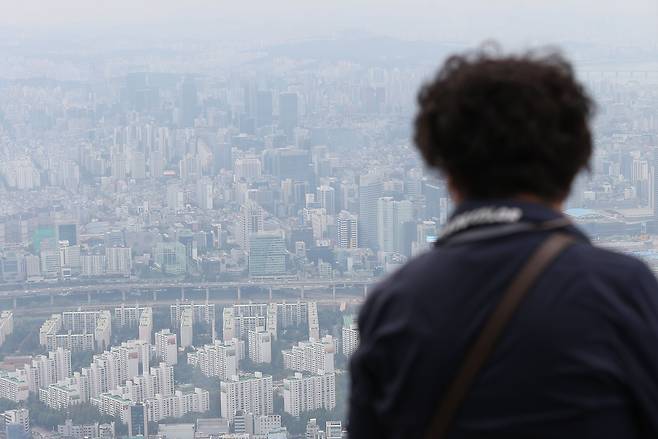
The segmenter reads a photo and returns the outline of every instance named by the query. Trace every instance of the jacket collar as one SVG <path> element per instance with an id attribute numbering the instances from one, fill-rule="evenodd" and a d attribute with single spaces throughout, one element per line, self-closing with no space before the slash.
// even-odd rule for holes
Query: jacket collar
<path id="1" fill-rule="evenodd" d="M 559 229 L 575 235 L 579 239 L 589 242 L 585 234 L 581 231 L 561 213 L 545 205 L 538 203 L 508 199 L 492 199 L 490 200 L 468 200 L 461 203 L 452 213 L 448 222 L 444 227 L 439 238 L 436 243 L 437 245 L 466 231 L 494 226 L 519 224 L 538 225 L 552 223 L 565 223 Z"/>

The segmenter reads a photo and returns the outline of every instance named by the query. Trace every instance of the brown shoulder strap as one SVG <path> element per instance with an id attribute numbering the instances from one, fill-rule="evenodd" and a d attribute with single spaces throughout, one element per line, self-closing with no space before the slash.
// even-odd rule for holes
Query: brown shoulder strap
<path id="1" fill-rule="evenodd" d="M 443 439 L 446 435 L 457 412 L 461 406 L 479 372 L 493 351 L 500 336 L 526 294 L 552 261 L 570 244 L 574 241 L 574 238 L 563 233 L 555 233 L 545 240 L 515 276 L 483 327 L 475 342 L 467 352 L 461 365 L 453 380 L 449 385 L 444 396 L 441 400 L 433 417 L 426 436 L 427 439 Z"/>

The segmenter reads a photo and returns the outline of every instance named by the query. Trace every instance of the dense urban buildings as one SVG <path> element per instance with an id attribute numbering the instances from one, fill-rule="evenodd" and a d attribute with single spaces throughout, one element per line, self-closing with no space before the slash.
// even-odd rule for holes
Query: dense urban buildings
<path id="1" fill-rule="evenodd" d="M 0 397 L 11 409 L 4 412 L 6 439 L 22 439 L 38 433 L 44 438 L 112 438 L 121 436 L 264 439 L 296 437 L 331 439 L 345 437 L 348 361 L 359 345 L 358 310 L 378 280 L 398 270 L 406 261 L 431 249 L 454 208 L 446 181 L 423 164 L 413 145 L 412 127 L 418 89 L 446 55 L 466 47 L 459 38 L 448 44 L 329 32 L 333 38 L 255 40 L 255 33 L 218 25 L 212 25 L 252 40 L 238 43 L 229 38 L 127 38 L 114 26 L 110 36 L 65 42 L 67 31 L 44 43 L 29 32 L 0 29 L 0 265 Z M 600 245 L 638 256 L 658 272 L 658 83 L 655 45 L 588 43 L 564 46 L 568 54 L 573 52 L 578 75 L 600 106 L 593 127 L 597 147 L 589 174 L 578 177 L 564 212 Z M 178 30 L 170 24 L 140 28 L 161 36 Z M 167 6 L 159 4 L 143 9 L 157 17 Z M 414 25 L 391 27 L 413 32 Z M 123 17 L 137 20 L 136 10 Z"/>

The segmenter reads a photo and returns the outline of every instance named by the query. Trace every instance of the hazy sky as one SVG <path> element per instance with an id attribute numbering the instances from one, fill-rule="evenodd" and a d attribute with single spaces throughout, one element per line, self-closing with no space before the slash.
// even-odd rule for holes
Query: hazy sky
<path id="1" fill-rule="evenodd" d="M 474 43 L 493 37 L 505 44 L 543 44 L 568 41 L 593 42 L 618 45 L 639 44 L 656 47 L 658 43 L 658 0 L 434 0 L 260 0 L 209 1 L 205 0 L 49 0 L 45 1 L 23 0 L 1 0 L 0 29 L 50 36 L 63 35 L 84 37 L 145 36 L 157 38 L 216 37 L 253 42 L 332 35 L 347 30 L 356 30 L 410 39 L 453 41 Z"/>

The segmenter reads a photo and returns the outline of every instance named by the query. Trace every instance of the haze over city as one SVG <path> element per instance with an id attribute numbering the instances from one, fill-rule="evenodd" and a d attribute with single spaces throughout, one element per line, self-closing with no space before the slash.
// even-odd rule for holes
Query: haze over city
<path id="1" fill-rule="evenodd" d="M 98 3 L 79 0 L 41 1 L 0 2 L 0 413 L 4 412 L 6 438 L 106 438 L 156 435 L 171 438 L 346 438 L 349 359 L 359 345 L 357 313 L 375 284 L 432 247 L 455 207 L 444 177 L 424 165 L 411 139 L 418 90 L 448 55 L 471 50 L 564 52 L 597 104 L 592 126 L 596 145 L 591 172 L 579 176 L 563 212 L 601 246 L 637 256 L 658 271 L 658 3 L 652 0 L 612 1 L 331 1 L 118 1 Z"/>

